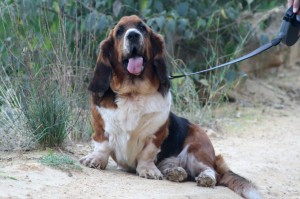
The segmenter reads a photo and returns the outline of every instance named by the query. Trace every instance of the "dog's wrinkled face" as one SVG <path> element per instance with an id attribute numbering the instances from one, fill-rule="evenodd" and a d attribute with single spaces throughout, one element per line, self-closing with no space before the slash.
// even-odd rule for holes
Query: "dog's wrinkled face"
<path id="1" fill-rule="evenodd" d="M 161 36 L 153 32 L 149 26 L 145 22 L 135 15 L 124 17 L 118 22 L 105 40 L 101 43 L 99 56 L 93 78 L 89 86 L 89 90 L 93 92 L 103 94 L 110 87 L 113 92 L 120 94 L 118 95 L 137 93 L 143 94 L 152 93 L 158 91 L 164 95 L 169 88 L 169 82 L 167 74 L 167 69 L 165 59 L 165 51 L 164 42 Z"/>
<path id="2" fill-rule="evenodd" d="M 147 51 L 151 46 L 149 46 L 150 42 L 149 32 L 151 31 L 147 25 L 139 18 L 135 16 L 128 17 L 123 17 L 120 21 L 115 27 L 113 32 L 114 36 L 117 40 L 115 45 L 119 50 L 118 54 L 122 56 L 118 58 L 120 62 L 121 61 L 128 72 L 133 75 L 140 75 L 143 71 L 146 64 L 147 60 L 150 61 L 150 56 Z"/>

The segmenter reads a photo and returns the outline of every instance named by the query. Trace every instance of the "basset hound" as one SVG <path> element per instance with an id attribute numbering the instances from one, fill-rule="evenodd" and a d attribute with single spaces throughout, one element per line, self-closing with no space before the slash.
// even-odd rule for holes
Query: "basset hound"
<path id="1" fill-rule="evenodd" d="M 141 177 L 151 179 L 166 179 L 178 182 L 193 180 L 201 187 L 213 187 L 218 184 L 228 187 L 245 198 L 257 199 L 261 197 L 254 184 L 231 171 L 224 161 L 221 155 L 216 156 L 212 143 L 203 129 L 184 118 L 179 117 L 171 112 L 171 102 L 170 83 L 166 60 L 165 44 L 162 36 L 156 33 L 142 20 L 136 15 L 124 17 L 117 23 L 108 36 L 100 45 L 100 50 L 93 76 L 88 88 L 91 92 L 91 110 L 93 118 L 93 125 L 94 133 L 92 138 L 94 145 L 94 151 L 82 158 L 80 162 L 88 167 L 106 169 L 110 155 L 120 168 L 135 172 Z"/>

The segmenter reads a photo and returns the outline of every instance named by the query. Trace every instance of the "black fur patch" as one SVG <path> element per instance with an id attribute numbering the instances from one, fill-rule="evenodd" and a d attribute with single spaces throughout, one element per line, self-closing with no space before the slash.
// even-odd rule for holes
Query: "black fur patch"
<path id="1" fill-rule="evenodd" d="M 169 134 L 161 146 L 161 151 L 158 155 L 157 160 L 157 164 L 164 159 L 169 157 L 176 156 L 182 151 L 183 144 L 188 132 L 190 123 L 187 119 L 176 116 L 174 113 L 170 113 L 169 120 Z"/>

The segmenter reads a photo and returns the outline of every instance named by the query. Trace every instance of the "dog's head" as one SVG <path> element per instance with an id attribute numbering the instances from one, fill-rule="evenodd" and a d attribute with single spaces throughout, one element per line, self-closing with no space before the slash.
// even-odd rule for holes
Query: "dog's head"
<path id="1" fill-rule="evenodd" d="M 100 53 L 98 57 L 96 66 L 92 80 L 89 85 L 89 90 L 102 96 L 109 88 L 116 93 L 120 95 L 133 94 L 147 94 L 159 91 L 163 96 L 169 89 L 170 83 L 168 78 L 166 65 L 164 40 L 161 36 L 153 32 L 148 25 L 136 15 L 124 17 L 118 22 L 105 40 L 101 42 L 100 49 Z"/>

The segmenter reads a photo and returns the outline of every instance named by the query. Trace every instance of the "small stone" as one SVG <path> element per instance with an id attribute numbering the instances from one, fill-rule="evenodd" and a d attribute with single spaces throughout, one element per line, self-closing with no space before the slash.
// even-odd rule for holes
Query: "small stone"
<path id="1" fill-rule="evenodd" d="M 283 109 L 285 106 L 281 104 L 275 104 L 272 106 L 276 109 Z"/>
<path id="2" fill-rule="evenodd" d="M 73 175 L 69 170 L 68 173 L 68 177 L 72 177 Z"/>

